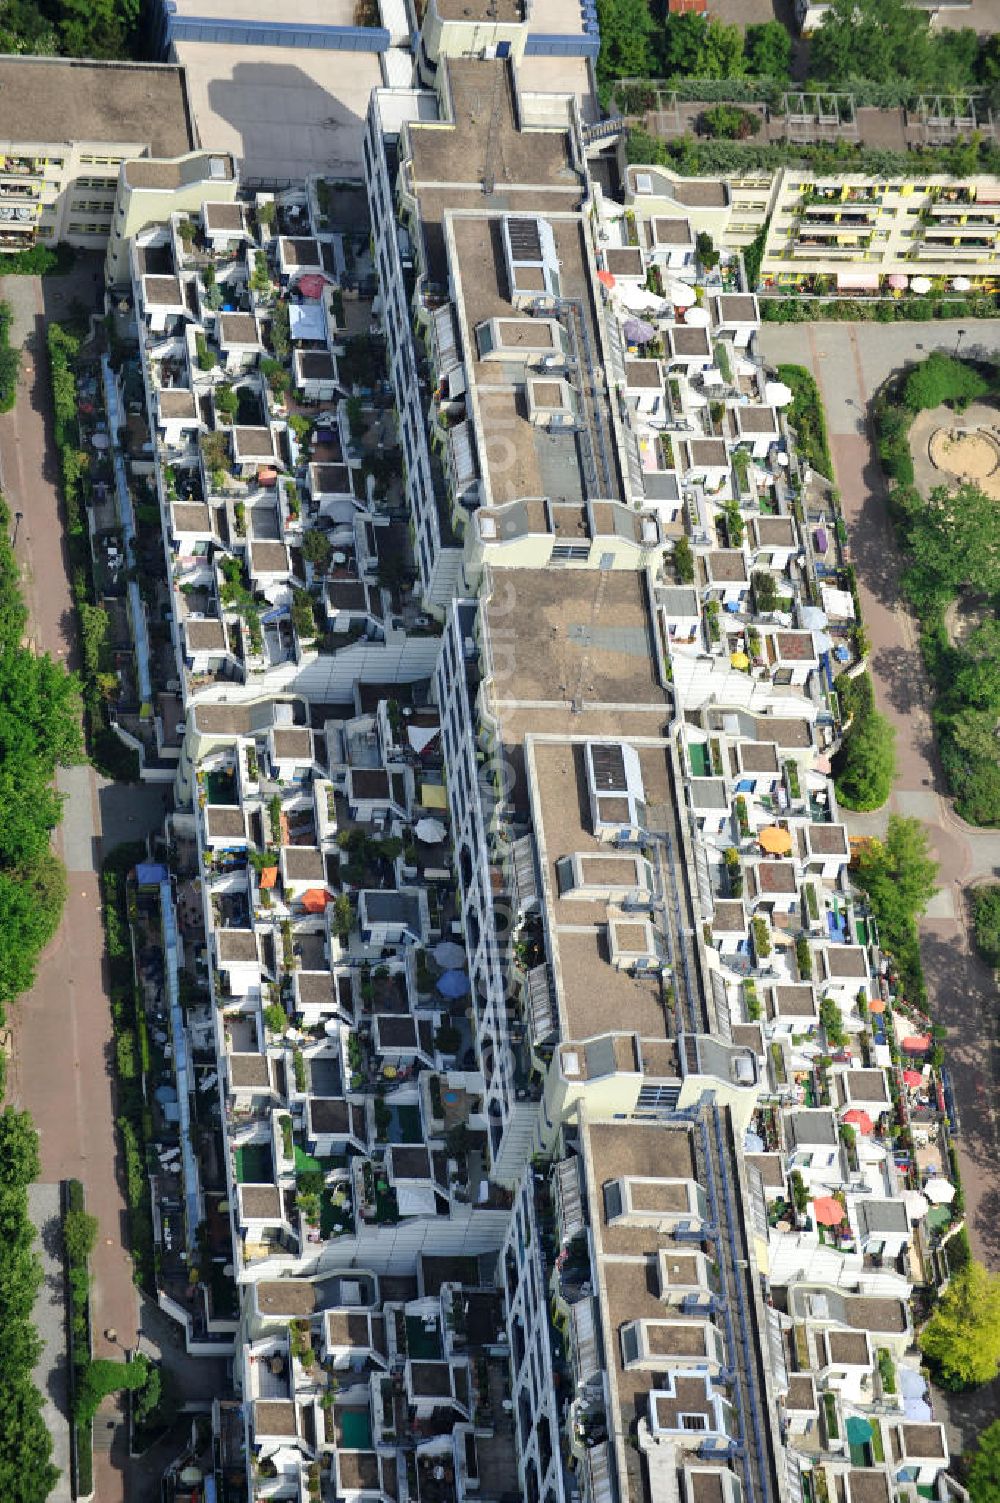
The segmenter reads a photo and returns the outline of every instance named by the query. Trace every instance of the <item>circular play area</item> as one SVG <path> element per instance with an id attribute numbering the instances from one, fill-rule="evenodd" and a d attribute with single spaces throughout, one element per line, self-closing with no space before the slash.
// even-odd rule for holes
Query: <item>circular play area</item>
<path id="1" fill-rule="evenodd" d="M 940 427 L 931 434 L 928 444 L 928 455 L 933 467 L 943 475 L 958 482 L 973 482 L 989 496 L 1000 500 L 1000 438 L 990 429 L 982 427 L 966 428 L 954 427 L 950 428 Z"/>

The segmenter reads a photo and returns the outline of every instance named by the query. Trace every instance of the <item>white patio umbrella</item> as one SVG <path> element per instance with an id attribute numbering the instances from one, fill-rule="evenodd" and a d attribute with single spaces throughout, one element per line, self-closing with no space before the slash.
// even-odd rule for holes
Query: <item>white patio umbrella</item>
<path id="1" fill-rule="evenodd" d="M 692 306 L 687 309 L 684 316 L 684 321 L 686 325 L 694 327 L 709 327 L 711 323 L 711 315 L 706 308 Z"/>
<path id="2" fill-rule="evenodd" d="M 901 1196 L 908 1212 L 911 1222 L 915 1222 L 925 1216 L 929 1209 L 929 1203 L 926 1197 L 921 1192 L 914 1190 L 905 1190 Z"/>
<path id="3" fill-rule="evenodd" d="M 793 399 L 793 394 L 786 384 L 779 382 L 766 382 L 765 387 L 765 402 L 770 405 L 781 407 L 790 404 Z"/>
<path id="4" fill-rule="evenodd" d="M 960 275 L 954 278 L 951 283 L 953 291 L 960 292 L 966 292 L 971 290 L 972 282 L 968 277 Z"/>
<path id="5" fill-rule="evenodd" d="M 447 833 L 445 826 L 433 818 L 422 818 L 415 823 L 414 832 L 417 839 L 423 843 L 430 844 L 438 844 L 445 840 Z"/>
<path id="6" fill-rule="evenodd" d="M 686 283 L 671 280 L 664 291 L 667 298 L 675 307 L 688 308 L 693 306 L 697 300 L 695 290 Z"/>
<path id="7" fill-rule="evenodd" d="M 664 298 L 641 285 L 617 280 L 613 292 L 614 298 L 631 312 L 643 312 L 647 310 L 658 310 L 664 306 Z"/>
<path id="8" fill-rule="evenodd" d="M 912 291 L 922 296 L 931 290 L 932 283 L 929 279 L 923 276 L 918 276 L 911 279 L 910 286 Z"/>
<path id="9" fill-rule="evenodd" d="M 925 1184 L 923 1193 L 928 1201 L 934 1204 L 950 1204 L 954 1199 L 956 1192 L 955 1186 L 943 1176 L 933 1176 Z"/>

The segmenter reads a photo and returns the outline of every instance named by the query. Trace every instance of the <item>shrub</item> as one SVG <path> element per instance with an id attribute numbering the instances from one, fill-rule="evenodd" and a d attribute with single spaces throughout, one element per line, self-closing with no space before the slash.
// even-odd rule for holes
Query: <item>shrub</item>
<path id="1" fill-rule="evenodd" d="M 704 111 L 699 118 L 699 130 L 710 137 L 737 140 L 744 140 L 759 133 L 762 122 L 760 114 L 755 111 L 745 109 L 735 105 L 719 104 Z"/>
<path id="2" fill-rule="evenodd" d="M 886 476 L 901 486 L 912 486 L 914 482 L 914 468 L 909 442 L 909 420 L 904 410 L 892 403 L 880 399 L 876 405 L 876 426 L 879 457 Z"/>
<path id="3" fill-rule="evenodd" d="M 807 980 L 811 978 L 813 968 L 811 951 L 807 938 L 803 936 L 798 936 L 795 947 L 797 964 L 801 980 Z"/>
<path id="4" fill-rule="evenodd" d="M 752 292 L 758 284 L 763 257 L 770 225 L 769 215 L 753 240 L 743 253 L 744 268 L 748 287 Z"/>
<path id="5" fill-rule="evenodd" d="M 291 610 L 291 621 L 296 632 L 302 639 L 311 640 L 317 635 L 317 626 L 312 598 L 307 591 L 300 589 L 294 589 Z"/>
<path id="6" fill-rule="evenodd" d="M 264 357 L 260 363 L 260 370 L 274 396 L 280 397 L 287 393 L 291 385 L 291 377 L 280 361 Z"/>
<path id="7" fill-rule="evenodd" d="M 66 1255 L 70 1265 L 85 1265 L 96 1242 L 98 1231 L 98 1219 L 81 1209 L 69 1209 L 63 1219 L 63 1236 Z"/>
<path id="8" fill-rule="evenodd" d="M 673 550 L 673 563 L 679 581 L 683 584 L 691 584 L 694 579 L 694 557 L 690 542 L 686 535 L 682 535 L 675 540 Z"/>
<path id="9" fill-rule="evenodd" d="M 884 1348 L 879 1348 L 877 1362 L 883 1392 L 890 1395 L 896 1393 L 897 1387 L 895 1366 L 890 1352 Z"/>
<path id="10" fill-rule="evenodd" d="M 284 1007 L 277 1003 L 271 1003 L 263 1009 L 263 1018 L 268 1029 L 275 1033 L 283 1033 L 288 1025 L 288 1017 Z"/>
<path id="11" fill-rule="evenodd" d="M 819 1010 L 820 1022 L 828 1041 L 833 1048 L 839 1049 L 846 1043 L 847 1037 L 839 1007 L 834 999 L 829 997 L 824 997 L 821 1001 Z"/>
<path id="12" fill-rule="evenodd" d="M 77 1384 L 75 1417 L 78 1425 L 91 1423 L 105 1397 L 124 1390 L 138 1391 L 145 1386 L 149 1377 L 149 1361 L 141 1352 L 128 1362 L 108 1359 L 96 1359 L 90 1362 L 83 1371 Z"/>
<path id="13" fill-rule="evenodd" d="M 776 609 L 779 597 L 776 581 L 771 573 L 763 570 L 752 572 L 751 582 L 757 611 L 762 614 L 768 614 Z"/>
<path id="14" fill-rule="evenodd" d="M 239 400 L 235 390 L 229 383 L 222 383 L 215 389 L 214 398 L 216 410 L 226 419 L 231 422 L 235 417 L 238 410 Z"/>
<path id="15" fill-rule="evenodd" d="M 807 464 L 828 479 L 833 479 L 833 467 L 829 449 L 825 416 L 817 383 L 811 373 L 804 367 L 792 364 L 778 366 L 778 379 L 790 388 L 793 394 L 793 399 L 788 409 L 788 422 L 796 433 L 799 449 Z"/>
<path id="16" fill-rule="evenodd" d="M 70 270 L 75 259 L 75 253 L 71 246 L 61 243 L 52 248 L 39 243 L 27 250 L 0 255 L 0 276 L 18 275 L 43 276 L 54 274 L 64 274 Z"/>
<path id="17" fill-rule="evenodd" d="M 718 265 L 720 257 L 711 234 L 706 231 L 699 231 L 696 238 L 696 253 L 698 261 L 702 268 L 709 271 Z"/>
<path id="18" fill-rule="evenodd" d="M 302 545 L 302 555 L 313 567 L 317 574 L 323 575 L 327 572 L 332 556 L 333 548 L 328 534 L 319 528 L 313 527 L 306 531 Z"/>

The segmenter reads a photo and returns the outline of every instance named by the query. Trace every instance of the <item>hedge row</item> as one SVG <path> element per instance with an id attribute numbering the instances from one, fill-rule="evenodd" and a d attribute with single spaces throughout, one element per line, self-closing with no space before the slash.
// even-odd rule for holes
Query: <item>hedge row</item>
<path id="1" fill-rule="evenodd" d="M 10 412 L 15 405 L 17 394 L 17 384 L 20 371 L 20 349 L 10 346 L 9 335 L 12 316 L 10 304 L 6 302 L 0 302 L 0 413 Z"/>
<path id="2" fill-rule="evenodd" d="M 90 1274 L 89 1257 L 96 1235 L 96 1222 L 86 1213 L 84 1187 L 80 1181 L 72 1178 L 65 1185 L 63 1217 L 63 1241 L 66 1272 L 70 1363 L 68 1369 L 69 1405 L 72 1418 L 72 1464 L 74 1498 L 88 1497 L 93 1491 L 93 1445 L 92 1422 L 78 1418 L 77 1391 L 92 1356 L 92 1336 L 90 1314 Z"/>
<path id="3" fill-rule="evenodd" d="M 801 85 L 770 78 L 701 79 L 692 77 L 677 77 L 669 79 L 639 80 L 634 79 L 620 80 L 610 91 L 624 113 L 638 113 L 643 106 L 637 103 L 643 97 L 658 92 L 675 93 L 679 102 L 766 103 L 774 115 L 784 115 L 783 102 L 785 93 L 820 92 L 829 97 L 832 92 L 829 85 L 805 83 Z M 919 94 L 908 80 L 883 83 L 857 79 L 851 81 L 849 91 L 856 107 L 896 109 L 913 105 Z M 637 107 L 628 110 L 623 100 Z"/>
<path id="4" fill-rule="evenodd" d="M 805 367 L 794 364 L 782 364 L 777 369 L 778 380 L 788 386 L 794 396 L 786 414 L 788 422 L 795 432 L 798 450 L 811 468 L 829 480 L 834 478 L 824 411 L 819 389 L 813 376 Z"/>
<path id="5" fill-rule="evenodd" d="M 143 1087 L 143 1062 L 148 1054 L 145 1024 L 134 979 L 127 900 L 127 871 L 146 854 L 142 843 L 119 846 L 104 862 L 101 879 L 106 942 L 109 968 L 117 1086 L 117 1119 L 125 1165 L 126 1190 L 129 1218 L 129 1243 L 136 1285 L 150 1292 L 155 1288 L 155 1267 L 150 1188 L 147 1170 L 148 1117 Z"/>
<path id="6" fill-rule="evenodd" d="M 0 276 L 19 275 L 43 276 L 52 274 L 63 275 L 71 269 L 75 260 L 75 252 L 71 246 L 61 242 L 52 248 L 38 243 L 25 251 L 0 254 Z"/>
<path id="7" fill-rule="evenodd" d="M 937 173 L 962 177 L 977 173 L 1000 174 L 1000 147 L 991 141 L 974 139 L 936 147 L 927 146 L 904 151 L 867 147 L 844 142 L 803 144 L 791 143 L 745 143 L 701 140 L 690 134 L 667 140 L 655 136 L 640 127 L 629 128 L 626 146 L 629 163 L 664 165 L 683 175 L 703 176 L 773 172 L 783 167 L 810 168 L 820 174 L 857 173 L 878 178 L 898 178 Z"/>
<path id="8" fill-rule="evenodd" d="M 943 319 L 978 318 L 995 318 L 1000 310 L 1000 299 L 993 295 L 982 295 L 965 298 L 949 297 L 921 297 L 908 295 L 897 299 L 889 298 L 854 299 L 793 296 L 761 297 L 760 302 L 761 320 L 783 323 L 822 321 L 872 322 L 922 322 Z M 749 265 L 746 273 L 752 286 L 756 278 L 751 280 Z"/>
<path id="9" fill-rule="evenodd" d="M 54 437 L 59 460 L 73 598 L 79 616 L 83 668 L 81 676 L 88 747 L 91 760 L 99 771 L 118 781 L 138 781 L 139 771 L 138 755 L 123 743 L 108 723 L 106 703 L 98 679 L 105 666 L 104 655 L 107 624 L 96 596 L 84 506 L 86 477 L 85 458 L 81 453 L 77 407 L 76 368 L 82 340 L 73 328 L 53 322 L 47 326 L 47 342 L 54 417 Z"/>
<path id="10" fill-rule="evenodd" d="M 51 1459 L 52 1444 L 43 1413 L 43 1398 L 34 1381 L 34 1371 L 42 1347 L 32 1317 L 35 1300 L 44 1278 L 35 1250 L 35 1231 L 28 1210 L 28 1187 L 39 1174 L 38 1138 L 28 1115 L 8 1106 L 0 1114 L 0 1327 L 4 1346 L 0 1363 L 0 1497 L 23 1503 L 43 1503 L 60 1477 Z"/>

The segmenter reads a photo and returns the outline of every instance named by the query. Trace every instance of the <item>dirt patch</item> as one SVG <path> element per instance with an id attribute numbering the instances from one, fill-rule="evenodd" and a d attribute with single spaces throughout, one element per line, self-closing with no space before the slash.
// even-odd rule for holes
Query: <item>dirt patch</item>
<path id="1" fill-rule="evenodd" d="M 928 444 L 928 456 L 934 468 L 957 482 L 972 482 L 981 488 L 984 493 L 994 499 L 1000 499 L 1000 442 L 992 430 L 985 428 L 942 427 L 932 432 Z"/>

